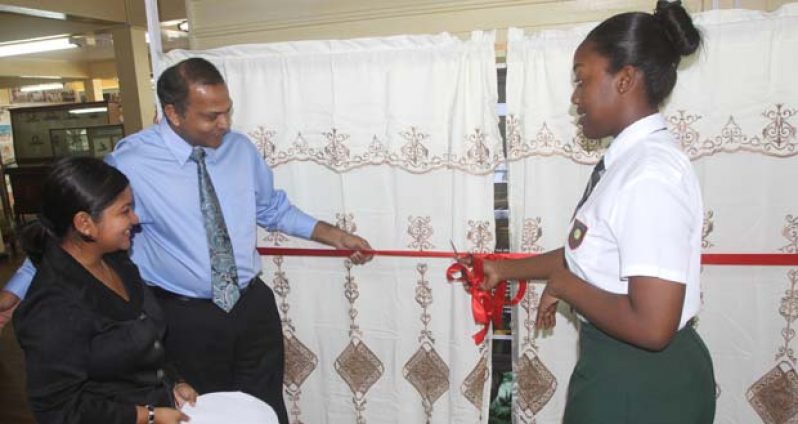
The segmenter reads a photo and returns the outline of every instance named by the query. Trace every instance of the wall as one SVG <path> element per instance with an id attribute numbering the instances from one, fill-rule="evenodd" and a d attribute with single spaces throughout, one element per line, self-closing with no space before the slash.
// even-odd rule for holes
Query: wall
<path id="1" fill-rule="evenodd" d="M 203 49 L 236 44 L 312 39 L 340 39 L 371 36 L 447 32 L 463 35 L 475 29 L 500 29 L 512 26 L 523 28 L 546 28 L 569 24 L 599 20 L 618 12 L 630 10 L 653 10 L 655 0 L 392 0 L 340 0 L 333 2 L 322 0 L 296 0 L 288 2 L 253 0 L 186 0 L 186 11 L 191 24 L 191 48 Z M 737 7 L 770 11 L 795 0 L 683 0 L 691 11 Z M 498 44 L 503 44 L 504 31 L 499 31 Z"/>

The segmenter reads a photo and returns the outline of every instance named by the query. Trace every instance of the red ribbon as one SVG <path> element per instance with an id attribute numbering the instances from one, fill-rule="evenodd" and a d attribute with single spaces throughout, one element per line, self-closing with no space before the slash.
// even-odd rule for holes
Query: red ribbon
<path id="1" fill-rule="evenodd" d="M 798 254 L 702 254 L 702 264 L 707 265 L 727 265 L 750 266 L 798 266 Z"/>
<path id="2" fill-rule="evenodd" d="M 487 291 L 479 288 L 484 279 L 483 264 L 484 260 L 493 260 L 516 259 L 532 256 L 532 254 L 506 253 L 498 254 L 478 254 L 471 254 L 473 261 L 473 270 L 459 263 L 452 264 L 445 273 L 449 282 L 458 281 L 463 283 L 472 298 L 472 312 L 475 322 L 484 327 L 472 337 L 476 344 L 482 344 L 492 323 L 495 329 L 501 327 L 501 319 L 504 305 L 517 305 L 526 293 L 527 281 L 518 280 L 518 291 L 512 301 L 506 302 L 507 281 L 502 281 L 492 290 Z M 708 265 L 771 266 L 798 266 L 798 254 L 703 254 L 701 264 Z M 261 255 L 284 256 L 347 257 L 353 254 L 354 250 L 279 248 L 266 248 L 258 247 L 258 251 Z M 379 256 L 442 258 L 456 259 L 454 252 L 430 251 L 369 250 L 360 252 L 365 254 Z"/>
<path id="3" fill-rule="evenodd" d="M 518 304 L 525 294 L 528 282 L 522 280 L 518 280 L 518 291 L 511 301 L 507 302 L 506 295 L 508 288 L 508 281 L 501 281 L 491 290 L 484 290 L 479 287 L 484 280 L 484 260 L 493 260 L 508 259 L 504 255 L 498 254 L 472 256 L 472 270 L 460 263 L 454 263 L 446 270 L 446 277 L 449 282 L 457 281 L 462 282 L 471 296 L 471 308 L 475 323 L 482 325 L 482 329 L 472 336 L 477 346 L 483 342 L 492 321 L 494 328 L 500 328 L 502 323 L 503 306 Z"/>
<path id="4" fill-rule="evenodd" d="M 780 254 L 765 254 L 748 253 L 744 254 L 702 254 L 702 265 L 726 265 L 749 266 L 798 266 L 798 254 L 794 253 Z M 269 247 L 258 247 L 258 251 L 260 255 L 279 256 L 304 256 L 327 257 L 349 257 L 356 251 L 352 250 L 322 249 L 285 248 Z M 368 250 L 360 252 L 377 256 L 408 257 L 451 258 L 455 258 L 454 252 L 438 251 L 415 251 L 393 250 Z M 507 253 L 496 254 L 502 259 L 518 259 L 532 256 L 535 254 Z M 487 255 L 476 253 L 473 257 L 483 257 Z"/>

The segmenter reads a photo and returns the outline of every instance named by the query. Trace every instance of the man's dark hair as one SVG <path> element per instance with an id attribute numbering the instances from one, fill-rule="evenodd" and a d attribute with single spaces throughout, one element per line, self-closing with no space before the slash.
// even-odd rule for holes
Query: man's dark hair
<path id="1" fill-rule="evenodd" d="M 225 82 L 221 74 L 215 66 L 210 62 L 201 58 L 189 58 L 174 65 L 165 70 L 158 79 L 157 88 L 157 93 L 163 109 L 170 103 L 181 116 L 186 112 L 189 88 L 192 84 L 207 85 L 211 85 L 224 84 Z"/>

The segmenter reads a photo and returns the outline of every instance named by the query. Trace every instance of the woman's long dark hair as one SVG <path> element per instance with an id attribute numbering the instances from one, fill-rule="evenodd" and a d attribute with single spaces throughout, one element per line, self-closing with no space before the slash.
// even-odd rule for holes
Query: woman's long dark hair
<path id="1" fill-rule="evenodd" d="M 93 219 L 98 220 L 103 210 L 117 198 L 129 185 L 129 181 L 123 173 L 99 159 L 88 157 L 72 157 L 59 160 L 46 178 L 43 187 L 41 210 L 38 219 L 24 228 L 21 237 L 22 246 L 32 261 L 36 264 L 40 261 L 46 244 L 50 238 L 60 242 L 73 228 L 73 217 L 80 212 L 87 212 Z"/>
<path id="2" fill-rule="evenodd" d="M 679 1 L 673 2 L 658 0 L 654 14 L 636 12 L 619 14 L 607 19 L 591 31 L 585 39 L 585 43 L 590 42 L 598 53 L 609 59 L 610 67 L 607 71 L 613 74 L 628 64 L 643 70 L 649 104 L 655 107 L 660 105 L 671 92 L 676 83 L 678 66 L 682 57 L 694 53 L 701 45 L 701 34 L 694 25 L 691 18 Z"/>

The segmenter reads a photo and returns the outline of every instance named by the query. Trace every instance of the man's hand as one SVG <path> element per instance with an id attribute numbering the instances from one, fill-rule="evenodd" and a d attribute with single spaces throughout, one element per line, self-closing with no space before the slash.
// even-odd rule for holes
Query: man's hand
<path id="1" fill-rule="evenodd" d="M 355 264 L 363 264 L 371 260 L 373 255 L 362 252 L 372 250 L 370 244 L 364 239 L 356 235 L 347 232 L 341 229 L 322 221 L 318 221 L 311 235 L 311 239 L 334 247 L 338 249 L 356 251 L 350 256 L 350 260 Z"/>
<path id="2" fill-rule="evenodd" d="M 11 320 L 13 312 L 21 300 L 14 294 L 3 289 L 0 293 L 0 335 L 5 325 L 5 324 Z"/>
<path id="3" fill-rule="evenodd" d="M 370 261 L 373 257 L 373 255 L 362 252 L 365 251 L 372 250 L 370 244 L 364 239 L 356 235 L 342 231 L 342 235 L 339 243 L 335 247 L 339 249 L 354 250 L 355 252 L 350 256 L 350 260 L 355 264 L 363 264 Z"/>

